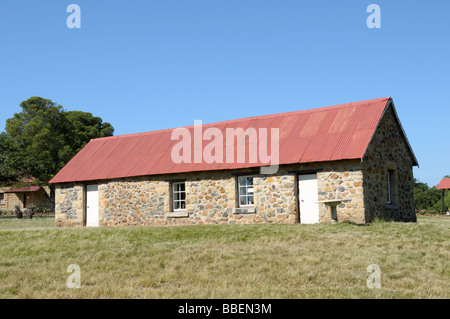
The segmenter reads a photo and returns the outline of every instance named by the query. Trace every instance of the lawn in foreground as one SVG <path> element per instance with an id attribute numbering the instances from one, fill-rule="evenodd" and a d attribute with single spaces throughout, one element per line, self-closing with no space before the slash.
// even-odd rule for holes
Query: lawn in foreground
<path id="1" fill-rule="evenodd" d="M 304 225 L 224 225 L 165 227 L 83 228 L 55 228 L 53 219 L 11 220 L 0 220 L 0 298 L 450 298 L 450 219 L 445 217 L 419 217 L 419 223 L 404 223 L 378 222 L 364 227 L 347 223 Z M 77 263 L 81 270 L 81 289 L 71 289 L 66 286 L 67 266 Z M 367 284 L 367 266 L 377 264 L 381 271 L 381 288 L 368 289 Z"/>

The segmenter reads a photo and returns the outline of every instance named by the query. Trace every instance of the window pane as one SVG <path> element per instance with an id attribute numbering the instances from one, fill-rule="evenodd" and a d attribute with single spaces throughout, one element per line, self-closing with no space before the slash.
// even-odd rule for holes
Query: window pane
<path id="1" fill-rule="evenodd" d="M 174 191 L 179 192 L 185 191 L 185 183 L 176 183 L 172 184 L 174 185 Z"/>
<path id="2" fill-rule="evenodd" d="M 185 199 L 186 195 L 185 190 L 185 183 L 173 183 L 173 195 L 172 193 L 173 199 L 173 210 L 185 209 Z"/>
<path id="3" fill-rule="evenodd" d="M 173 205 L 173 209 L 175 210 L 180 209 L 185 209 L 186 203 L 185 205 L 185 201 L 181 201 L 181 200 L 179 201 L 174 201 Z"/>
<path id="4" fill-rule="evenodd" d="M 253 176 L 238 176 L 238 190 L 239 202 L 239 206 L 254 205 L 254 197 Z"/>

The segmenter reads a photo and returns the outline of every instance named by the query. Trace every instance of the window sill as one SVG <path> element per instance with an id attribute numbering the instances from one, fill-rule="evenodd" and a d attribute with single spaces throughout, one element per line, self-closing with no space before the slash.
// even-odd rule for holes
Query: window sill
<path id="1" fill-rule="evenodd" d="M 171 218 L 178 218 L 189 217 L 189 213 L 186 211 L 175 211 L 173 212 L 169 212 L 165 213 L 165 216 Z"/>
<path id="2" fill-rule="evenodd" d="M 233 211 L 234 214 L 252 214 L 256 213 L 256 210 L 254 206 L 250 206 L 246 207 L 234 208 Z"/>
<path id="3" fill-rule="evenodd" d="M 388 204 L 388 202 L 385 206 L 385 208 L 390 209 L 399 209 L 400 207 L 400 205 L 396 204 Z"/>

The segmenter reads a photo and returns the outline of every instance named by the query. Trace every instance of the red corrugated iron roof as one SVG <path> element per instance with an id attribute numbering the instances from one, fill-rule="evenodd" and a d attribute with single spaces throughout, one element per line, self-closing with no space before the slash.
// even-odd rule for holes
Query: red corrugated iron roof
<path id="1" fill-rule="evenodd" d="M 438 186 L 437 185 L 437 189 L 450 189 L 450 178 L 443 178 L 440 182 Z"/>
<path id="2" fill-rule="evenodd" d="M 40 186 L 25 186 L 23 187 L 13 187 L 5 191 L 5 193 L 20 193 L 35 192 L 39 190 L 40 188 Z"/>
<path id="3" fill-rule="evenodd" d="M 252 127 L 256 129 L 268 128 L 268 137 L 267 144 L 270 151 L 270 128 L 279 128 L 279 165 L 288 164 L 362 158 L 381 118 L 391 99 L 386 97 L 372 100 L 350 103 L 315 109 L 247 118 L 202 125 L 203 132 L 209 128 L 217 128 L 225 134 L 227 128 L 240 128 L 245 129 Z M 223 163 L 194 163 L 194 155 L 189 163 L 175 163 L 171 157 L 171 149 L 180 141 L 171 139 L 173 129 L 95 139 L 90 141 L 49 183 L 101 180 L 128 177 L 200 171 L 231 169 L 267 166 L 266 162 L 261 162 L 258 155 L 258 162 L 254 163 L 250 162 L 248 154 L 249 141 L 238 136 L 237 141 L 233 141 L 234 153 L 234 161 L 227 163 L 226 158 L 227 151 L 225 139 L 223 145 Z M 246 143 L 246 161 L 240 164 L 237 160 L 237 143 Z M 194 139 L 194 125 L 187 128 Z M 203 139 L 203 148 L 211 142 Z M 193 141 L 190 149 L 195 152 L 195 146 Z M 263 140 L 263 136 L 258 136 L 258 144 Z"/>

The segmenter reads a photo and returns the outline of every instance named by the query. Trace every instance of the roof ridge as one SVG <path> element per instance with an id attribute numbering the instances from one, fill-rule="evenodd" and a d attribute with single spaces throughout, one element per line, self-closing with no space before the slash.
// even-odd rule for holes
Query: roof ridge
<path id="1" fill-rule="evenodd" d="M 362 105 L 375 103 L 390 99 L 390 97 L 384 97 L 382 98 L 372 99 L 359 101 L 355 102 L 351 102 L 328 106 L 311 109 L 292 111 L 271 114 L 241 118 L 210 123 L 202 123 L 202 126 L 221 125 L 227 123 L 233 123 L 241 121 L 247 121 L 255 119 L 263 119 L 280 117 L 294 114 L 311 113 L 326 111 L 331 109 L 344 108 L 351 107 L 355 105 Z M 155 134 L 159 133 L 168 132 L 176 129 L 183 128 L 189 129 L 194 127 L 194 125 L 190 125 L 186 126 L 183 126 L 171 128 L 138 133 L 122 134 L 120 135 L 104 137 L 93 139 L 95 141 L 109 139 L 125 138 L 138 136 Z"/>

